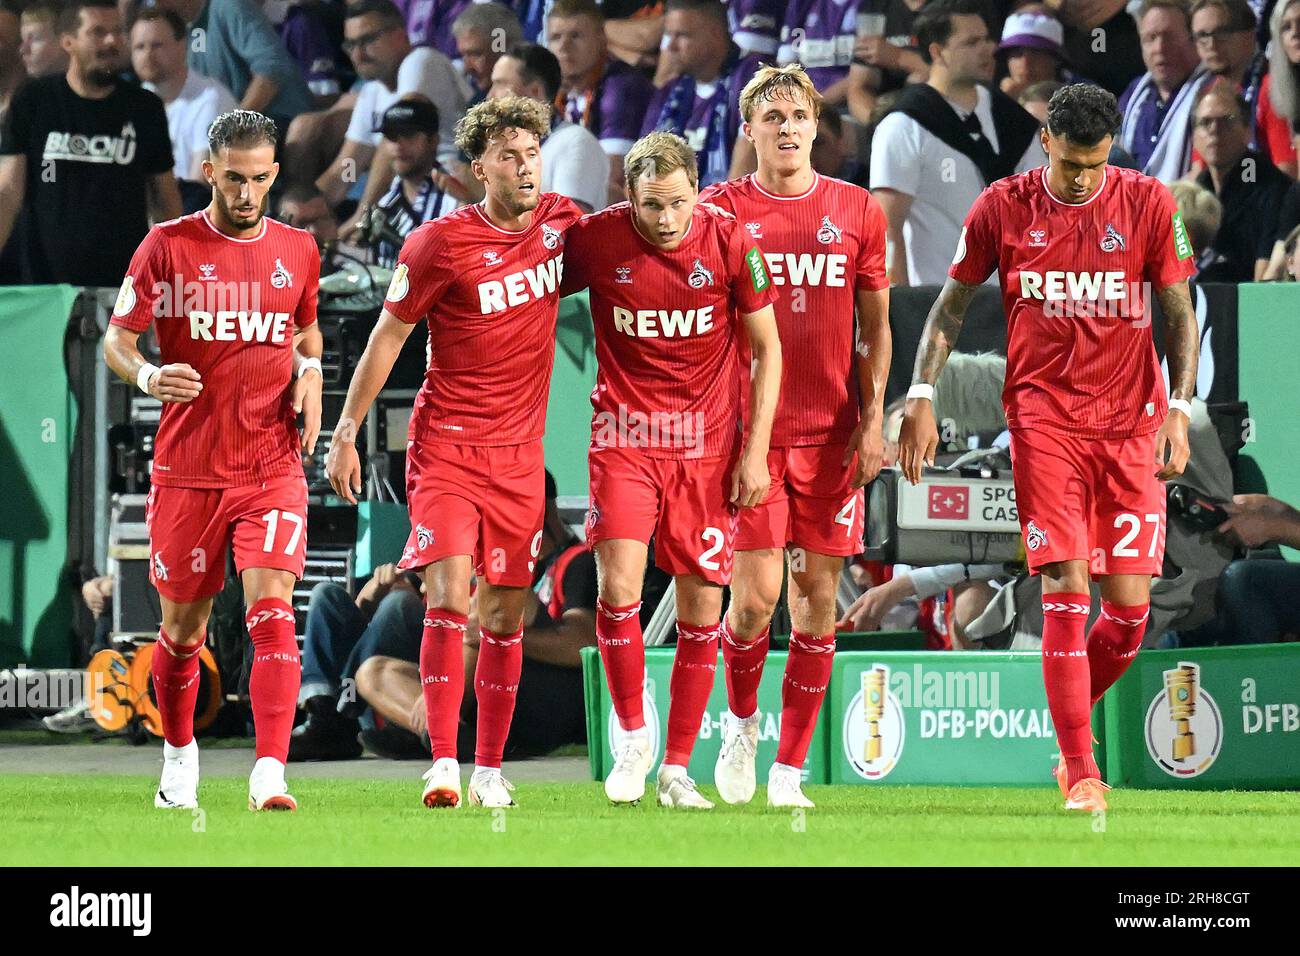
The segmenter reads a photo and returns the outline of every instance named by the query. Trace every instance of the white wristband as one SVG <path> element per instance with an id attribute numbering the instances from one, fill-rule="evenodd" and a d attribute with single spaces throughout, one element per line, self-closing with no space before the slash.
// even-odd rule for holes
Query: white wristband
<path id="1" fill-rule="evenodd" d="M 318 357 L 302 357 L 299 353 L 295 353 L 296 377 L 300 378 L 308 369 L 314 369 L 323 376 L 321 361 Z"/>
<path id="2" fill-rule="evenodd" d="M 906 395 L 907 400 L 916 399 L 921 399 L 933 401 L 934 389 L 933 385 L 922 383 L 912 384 Z"/>
<path id="3" fill-rule="evenodd" d="M 1176 409 L 1184 413 L 1190 421 L 1192 410 L 1191 404 L 1188 400 L 1170 398 L 1168 402 L 1168 407 L 1171 411 Z"/>
<path id="4" fill-rule="evenodd" d="M 159 367 L 150 363 L 145 363 L 140 369 L 137 375 L 136 385 L 145 395 L 150 395 L 149 386 L 153 375 L 162 371 Z"/>

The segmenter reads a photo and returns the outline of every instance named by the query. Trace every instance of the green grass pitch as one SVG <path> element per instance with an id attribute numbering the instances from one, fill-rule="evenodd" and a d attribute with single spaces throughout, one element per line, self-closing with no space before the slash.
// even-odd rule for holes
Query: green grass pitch
<path id="1" fill-rule="evenodd" d="M 763 787 L 750 806 L 701 812 L 670 811 L 653 804 L 653 791 L 638 807 L 611 807 L 598 783 L 520 784 L 515 796 L 521 807 L 507 811 L 425 809 L 419 801 L 421 782 L 302 779 L 292 785 L 302 809 L 297 813 L 253 814 L 247 810 L 244 780 L 214 777 L 201 783 L 202 813 L 153 809 L 154 779 L 144 777 L 83 775 L 0 775 L 0 805 L 6 808 L 0 864 L 7 865 L 639 865 L 871 865 L 1292 865 L 1300 854 L 1300 793 L 1112 791 L 1111 809 L 1103 818 L 1063 812 L 1055 790 L 933 787 L 807 787 L 818 807 L 803 814 L 767 809 Z"/>

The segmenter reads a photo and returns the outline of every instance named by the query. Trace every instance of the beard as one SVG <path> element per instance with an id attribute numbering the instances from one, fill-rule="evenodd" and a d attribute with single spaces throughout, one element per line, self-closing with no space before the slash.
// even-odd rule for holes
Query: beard
<path id="1" fill-rule="evenodd" d="M 256 214 L 252 221 L 247 223 L 237 217 L 222 193 L 214 188 L 214 200 L 228 226 L 243 231 L 256 229 L 260 224 L 265 214 L 270 192 L 265 195 L 256 210 Z"/>
<path id="2" fill-rule="evenodd" d="M 108 87 L 112 86 L 117 82 L 118 74 L 116 70 L 101 65 L 89 68 L 85 74 L 87 80 L 93 85 L 100 87 Z"/>

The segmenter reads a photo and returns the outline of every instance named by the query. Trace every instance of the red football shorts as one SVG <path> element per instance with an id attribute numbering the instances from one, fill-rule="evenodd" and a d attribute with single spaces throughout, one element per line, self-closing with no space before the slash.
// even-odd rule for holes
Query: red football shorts
<path id="1" fill-rule="evenodd" d="M 714 584 L 729 585 L 733 567 L 736 511 L 729 501 L 733 459 L 726 457 L 687 459 L 652 458 L 631 447 L 592 447 L 589 452 L 591 502 L 586 527 L 588 545 L 593 547 L 602 540 L 629 539 L 648 543 L 653 536 L 656 565 L 670 575 L 695 575 Z"/>
<path id="2" fill-rule="evenodd" d="M 224 584 L 227 547 L 233 543 L 236 567 L 240 573 L 249 568 L 267 568 L 289 571 L 301 579 L 304 570 L 306 545 L 307 489 L 305 478 L 301 474 L 272 479 L 260 484 L 221 489 L 202 489 L 152 486 L 146 503 L 146 521 L 150 539 L 150 579 L 161 596 L 175 603 L 191 603 L 220 593 Z"/>
<path id="3" fill-rule="evenodd" d="M 1155 475 L 1155 434 L 1113 439 L 1087 439 L 1039 430 L 1013 430 L 1010 446 L 1018 514 L 1031 572 L 1048 563 L 1079 559 L 1089 561 L 1091 574 L 1159 574 L 1162 568 L 1165 538 L 1166 501 L 1164 484 Z"/>
<path id="4" fill-rule="evenodd" d="M 476 576 L 497 586 L 530 587 L 540 546 L 545 504 L 545 465 L 541 440 L 512 445 L 488 447 L 412 441 L 407 445 L 406 490 L 412 530 L 398 567 L 404 570 L 418 569 L 452 555 L 471 555 Z"/>
<path id="5" fill-rule="evenodd" d="M 740 511 L 736 550 L 777 549 L 792 546 L 816 553 L 834 556 L 856 556 L 863 551 L 864 515 L 864 491 L 850 488 L 852 469 L 842 466 L 845 445 L 841 443 L 801 447 L 774 448 L 769 451 L 768 464 L 771 481 L 769 492 L 760 506 Z"/>

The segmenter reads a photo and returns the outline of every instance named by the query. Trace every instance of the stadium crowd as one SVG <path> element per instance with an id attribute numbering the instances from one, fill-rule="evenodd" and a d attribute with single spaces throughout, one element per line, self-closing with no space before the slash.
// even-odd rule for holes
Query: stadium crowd
<path id="1" fill-rule="evenodd" d="M 555 106 L 542 184 L 593 211 L 622 198 L 621 158 L 638 135 L 660 128 L 682 134 L 698 152 L 702 187 L 754 170 L 754 149 L 739 132 L 738 93 L 761 62 L 802 62 L 827 100 L 814 161 L 820 172 L 871 187 L 888 215 L 892 284 L 941 284 L 965 214 L 986 182 L 1042 163 L 1036 134 L 1052 92 L 1065 82 L 1095 82 L 1118 95 L 1125 118 L 1110 160 L 1180 184 L 1180 206 L 1201 240 L 1197 274 L 1202 281 L 1294 280 L 1300 190 L 1294 182 L 1300 96 L 1300 2 L 1289 0 L 1059 0 L 1049 4 L 1008 0 L 797 0 L 666 0 L 513 0 L 509 3 L 400 0 L 266 0 L 3 0 L 0 13 L 0 282 L 115 286 L 149 225 L 202 207 L 209 196 L 200 165 L 210 120 L 235 104 L 271 115 L 282 132 L 276 212 L 328 242 L 352 242 L 373 261 L 392 264 L 395 238 L 463 203 L 481 199 L 451 139 L 465 108 L 484 98 L 519 92 Z M 81 216 L 88 229 L 60 229 L 69 214 Z"/>
<path id="2" fill-rule="evenodd" d="M 1047 3 L 1006 0 L 734 0 L 514 0 L 507 4 L 454 0 L 153 0 L 0 0 L 0 283 L 117 287 L 150 225 L 205 207 L 212 193 L 202 170 L 210 121 L 235 106 L 266 113 L 279 127 L 281 172 L 272 197 L 278 219 L 311 231 L 328 260 L 338 247 L 391 268 L 403 238 L 419 225 L 483 196 L 452 136 L 466 109 L 483 99 L 518 94 L 553 106 L 552 130 L 543 145 L 543 191 L 559 192 L 590 212 L 624 199 L 623 157 L 638 137 L 659 129 L 680 134 L 697 153 L 700 189 L 754 171 L 755 150 L 740 132 L 739 92 L 762 63 L 802 63 L 826 100 L 812 159 L 818 172 L 870 187 L 887 217 L 887 276 L 894 287 L 942 284 L 967 212 L 988 183 L 1044 162 L 1038 134 L 1052 93 L 1066 82 L 1093 82 L 1119 96 L 1124 118 L 1109 161 L 1145 171 L 1170 185 L 1188 227 L 1200 282 L 1294 281 L 1300 277 L 1300 184 L 1295 183 L 1300 122 L 1300 0 L 1057 0 Z M 301 700 L 328 745 L 296 735 L 298 755 L 352 751 L 359 708 L 341 693 L 350 682 L 401 736 L 375 727 L 362 737 L 376 753 L 419 753 L 422 714 L 412 647 L 419 648 L 419 586 L 386 566 L 356 595 L 323 586 L 312 598 Z M 933 647 L 967 646 L 963 631 L 990 602 L 1000 567 L 883 570 L 860 562 L 854 573 L 867 591 L 842 622 L 857 629 L 919 624 Z M 563 573 L 536 610 L 552 635 L 532 659 L 537 675 L 524 685 L 551 694 L 538 708 L 571 707 L 548 725 L 560 738 L 515 744 L 537 752 L 582 732 L 575 648 L 593 642 L 594 565 L 552 521 L 546 551 Z M 84 593 L 99 618 L 112 585 L 97 578 Z M 1282 522 L 1294 513 L 1257 501 L 1241 507 Z M 1258 601 L 1227 600 L 1223 614 L 1258 614 Z M 1237 628 L 1219 619 L 1205 642 L 1228 641 Z M 1236 541 L 1247 546 L 1270 538 L 1242 531 Z M 897 439 L 897 414 L 885 417 L 887 437 Z"/>

